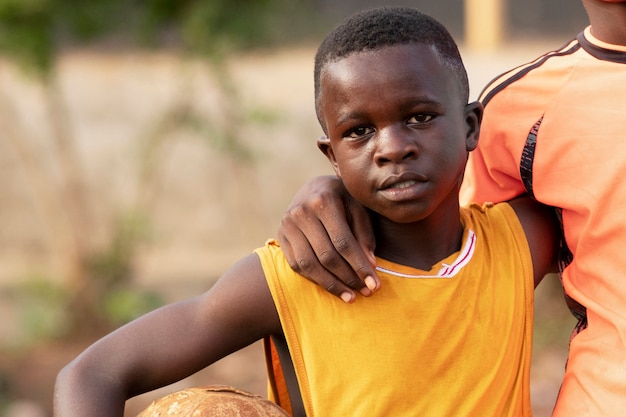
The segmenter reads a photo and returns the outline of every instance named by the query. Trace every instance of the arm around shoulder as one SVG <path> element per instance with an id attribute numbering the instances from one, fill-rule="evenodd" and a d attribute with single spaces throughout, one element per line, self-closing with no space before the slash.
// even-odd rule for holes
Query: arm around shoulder
<path id="1" fill-rule="evenodd" d="M 368 211 L 349 195 L 340 179 L 335 176 L 319 176 L 308 181 L 295 195 L 282 219 L 277 237 L 290 265 L 293 269 L 330 292 L 348 302 L 354 301 L 355 294 L 354 290 L 360 290 L 362 294 L 369 295 L 381 285 L 374 268 L 375 262 L 374 252 L 375 240 Z"/>
<path id="2" fill-rule="evenodd" d="M 510 201 L 509 203 L 516 213 L 523 228 L 526 235 L 533 263 L 535 287 L 539 284 L 545 275 L 552 272 L 556 272 L 556 260 L 561 233 L 556 213 L 554 208 L 539 203 L 529 197 L 521 197 Z"/>

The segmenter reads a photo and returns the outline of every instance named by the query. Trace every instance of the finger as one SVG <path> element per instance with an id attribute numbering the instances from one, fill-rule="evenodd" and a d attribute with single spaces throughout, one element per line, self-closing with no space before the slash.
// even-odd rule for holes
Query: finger
<path id="1" fill-rule="evenodd" d="M 348 261 L 358 274 L 365 282 L 368 288 L 373 291 L 377 291 L 381 285 L 380 279 L 376 272 L 376 263 L 375 251 L 376 241 L 371 218 L 367 209 L 351 197 L 346 203 L 349 222 L 350 226 L 362 252 L 369 262 L 369 267 L 361 257 L 361 253 L 357 252 L 354 259 L 350 256 L 346 257 Z"/>
<path id="2" fill-rule="evenodd" d="M 327 217 L 323 216 L 321 220 L 310 221 L 299 225 L 301 234 L 296 236 L 297 241 L 291 240 L 292 246 L 297 244 L 294 254 L 301 255 L 299 260 L 301 269 L 307 277 L 317 282 L 324 277 L 317 278 L 316 274 L 322 269 L 342 283 L 341 287 L 346 286 L 354 290 L 361 290 L 367 286 L 360 278 L 352 267 L 337 249 L 337 242 L 333 241 L 329 231 L 342 229 L 342 222 L 336 222 L 336 216 Z M 308 249 L 313 251 L 314 257 L 309 257 Z M 345 227 L 349 235 L 348 240 L 352 236 L 349 228 Z M 352 246 L 357 242 L 352 238 Z"/>
<path id="3" fill-rule="evenodd" d="M 350 303 L 354 301 L 356 297 L 355 292 L 344 284 L 339 278 L 322 266 L 310 245 L 298 245 L 298 250 L 295 250 L 290 240 L 283 234 L 279 234 L 279 242 L 289 264 L 293 270 L 299 273 L 309 280 L 322 287 L 327 291 L 340 298 L 346 303 Z M 295 237 L 295 241 L 305 242 L 307 238 L 298 230 L 292 230 L 289 236 Z M 328 244 L 330 247 L 330 240 Z"/>
<path id="4" fill-rule="evenodd" d="M 301 229 L 309 237 L 313 249 L 321 264 L 341 280 L 344 284 L 353 289 L 361 291 L 365 295 L 370 295 L 369 287 L 377 288 L 377 279 L 374 267 L 369 257 L 359 244 L 354 235 L 346 218 L 346 210 L 330 204 L 327 209 L 319 212 L 319 222 L 301 225 Z M 316 226 L 315 233 L 320 235 L 315 239 L 311 239 L 313 231 L 307 228 Z M 369 217 L 364 208 L 358 207 L 361 211 L 360 216 Z"/>
<path id="5" fill-rule="evenodd" d="M 332 285 L 332 277 L 357 290 L 361 289 L 364 285 L 355 274 L 348 263 L 336 252 L 322 222 L 313 216 L 303 214 L 299 207 L 288 212 L 282 220 L 278 234 L 278 239 L 292 268 L 312 281 L 325 287 L 338 288 L 345 288 L 345 285 Z M 306 221 L 299 221 L 302 217 Z"/>
<path id="6" fill-rule="evenodd" d="M 308 205 L 296 205 L 288 210 L 283 217 L 279 231 L 290 244 L 292 261 L 295 262 L 297 257 L 300 264 L 298 271 L 313 281 L 318 283 L 323 279 L 327 279 L 327 275 L 318 278 L 316 275 L 321 267 L 338 279 L 345 285 L 355 290 L 359 290 L 369 295 L 369 291 L 365 291 L 366 285 L 348 262 L 336 248 L 331 236 L 345 236 L 352 247 L 358 247 L 346 220 L 346 212 L 341 198 L 326 198 L 322 195 L 315 198 L 311 198 Z M 341 241 L 337 245 L 343 248 Z M 308 257 L 314 254 L 314 260 Z"/>
<path id="7" fill-rule="evenodd" d="M 359 219 L 366 217 L 367 213 L 363 207 L 347 208 L 345 203 L 350 200 L 342 182 L 336 176 L 316 177 L 304 185 L 296 194 L 282 220 L 279 232 L 279 243 L 288 241 L 290 246 L 287 254 L 295 269 L 313 281 L 325 287 L 336 288 L 348 287 L 357 290 L 366 295 L 372 294 L 366 285 L 377 288 L 372 262 L 361 248 L 351 230 L 348 219 L 350 210 L 354 210 Z M 344 285 L 334 284 L 331 277 L 337 279 Z"/>

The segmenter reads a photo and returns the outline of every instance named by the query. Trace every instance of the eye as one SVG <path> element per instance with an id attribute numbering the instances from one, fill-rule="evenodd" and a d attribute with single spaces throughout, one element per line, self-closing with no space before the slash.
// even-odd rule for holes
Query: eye
<path id="1" fill-rule="evenodd" d="M 434 119 L 435 116 L 431 114 L 420 113 L 412 116 L 407 121 L 408 124 L 415 124 L 419 125 L 427 123 Z"/>
<path id="2" fill-rule="evenodd" d="M 350 130 L 344 134 L 344 138 L 353 139 L 357 139 L 368 135 L 373 133 L 374 129 L 370 127 L 362 126 L 358 127 L 357 127 Z"/>

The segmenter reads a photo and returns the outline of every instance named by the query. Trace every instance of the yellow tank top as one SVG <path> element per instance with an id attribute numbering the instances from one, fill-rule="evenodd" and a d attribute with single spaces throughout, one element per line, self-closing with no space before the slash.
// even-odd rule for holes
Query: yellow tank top
<path id="1" fill-rule="evenodd" d="M 530 416 L 529 379 L 532 339 L 533 307 L 533 272 L 528 245 L 520 224 L 509 204 L 473 206 L 461 212 L 465 231 L 463 248 L 426 272 L 378 259 L 382 288 L 371 298 L 359 297 L 355 303 L 348 305 L 292 271 L 275 240 L 256 251 L 260 258 L 277 308 L 296 372 L 301 393 L 308 417 L 363 416 L 491 416 Z"/>

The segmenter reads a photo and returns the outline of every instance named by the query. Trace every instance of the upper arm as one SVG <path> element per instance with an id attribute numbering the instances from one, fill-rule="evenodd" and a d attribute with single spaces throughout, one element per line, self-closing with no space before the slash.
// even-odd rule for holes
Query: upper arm
<path id="1" fill-rule="evenodd" d="M 532 259 L 533 264 L 535 288 L 546 274 L 555 271 L 556 265 L 557 250 L 560 237 L 560 229 L 554 208 L 539 203 L 528 197 L 520 197 L 509 202 L 517 215 L 526 235 Z"/>
<path id="2" fill-rule="evenodd" d="M 519 163 L 508 153 L 506 148 L 499 143 L 489 146 L 488 143 L 490 138 L 485 134 L 484 124 L 481 128 L 480 138 L 477 148 L 470 153 L 466 167 L 460 193 L 460 201 L 463 206 L 473 202 L 481 204 L 488 202 L 497 203 L 510 200 L 527 193 L 519 175 Z"/>
<path id="3" fill-rule="evenodd" d="M 149 389 L 181 379 L 246 346 L 268 335 L 280 331 L 280 322 L 258 256 L 252 253 L 229 268 L 209 291 L 192 299 L 168 306 L 135 322 L 121 335 L 117 337 L 124 345 L 138 364 L 128 366 L 136 369 L 136 374 L 142 379 L 149 375 L 152 386 L 142 387 Z M 136 347 L 131 341 L 142 343 L 141 347 L 153 345 L 145 351 Z M 142 385 L 143 381 L 135 380 L 136 385 Z"/>
<path id="4" fill-rule="evenodd" d="M 188 300 L 164 306 L 137 319 L 109 334 L 92 345 L 62 371 L 57 382 L 57 405 L 60 409 L 86 406 L 81 415 L 108 415 L 95 413 L 110 405 L 88 408 L 93 404 L 104 404 L 114 398 L 120 402 L 135 395 L 175 382 L 196 372 L 227 355 L 244 347 L 265 336 L 281 332 L 280 322 L 257 254 L 251 254 L 232 266 L 208 292 Z"/>

